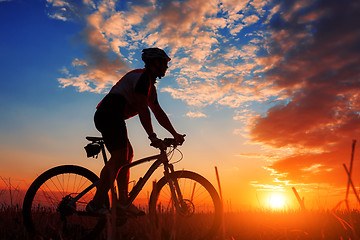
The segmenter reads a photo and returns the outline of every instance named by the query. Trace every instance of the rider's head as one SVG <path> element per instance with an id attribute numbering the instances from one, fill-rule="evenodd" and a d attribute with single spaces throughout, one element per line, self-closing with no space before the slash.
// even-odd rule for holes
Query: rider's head
<path id="1" fill-rule="evenodd" d="M 143 60 L 145 64 L 145 68 L 150 69 L 155 73 L 157 77 L 161 78 L 161 77 L 165 76 L 165 73 L 168 67 L 167 65 L 170 60 L 171 60 L 169 56 L 166 54 L 164 50 L 157 48 L 148 48 L 142 50 L 142 60 Z"/>

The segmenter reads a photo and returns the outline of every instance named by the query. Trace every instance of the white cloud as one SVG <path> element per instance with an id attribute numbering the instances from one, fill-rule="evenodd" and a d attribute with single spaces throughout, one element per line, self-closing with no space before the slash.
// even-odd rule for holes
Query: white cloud
<path id="1" fill-rule="evenodd" d="M 235 35 L 241 31 L 245 26 L 244 24 L 239 24 L 237 25 L 230 30 L 230 33 L 233 35 Z"/>
<path id="2" fill-rule="evenodd" d="M 191 118 L 198 118 L 207 117 L 204 113 L 198 112 L 193 112 L 191 111 L 189 112 L 185 115 Z"/>
<path id="3" fill-rule="evenodd" d="M 82 60 L 75 58 L 73 62 L 72 63 L 73 66 L 88 66 L 87 62 L 84 60 Z"/>
<path id="4" fill-rule="evenodd" d="M 54 13 L 56 14 L 50 14 L 48 15 L 50 18 L 59 20 L 63 21 L 67 21 L 68 19 L 60 14 L 58 13 Z"/>
<path id="5" fill-rule="evenodd" d="M 180 2 L 164 2 L 160 4 L 141 4 L 134 3 L 129 6 L 127 11 L 122 10 L 116 11 L 112 0 L 98 2 L 91 0 L 84 1 L 82 6 L 72 5 L 65 1 L 57 0 L 48 0 L 48 5 L 54 9 L 53 13 L 63 17 L 74 15 L 82 16 L 86 21 L 86 26 L 83 35 L 91 50 L 84 60 L 74 59 L 73 66 L 82 73 L 74 77 L 71 71 L 58 81 L 63 86 L 74 86 L 81 91 L 103 91 L 108 86 L 119 79 L 122 73 L 128 69 L 127 65 L 135 60 L 133 57 L 135 52 L 139 53 L 142 48 L 155 46 L 164 48 L 173 55 L 169 71 L 179 84 L 165 87 L 160 91 L 167 91 L 175 98 L 181 99 L 193 106 L 203 106 L 215 104 L 236 108 L 246 102 L 258 100 L 265 100 L 276 92 L 266 91 L 270 85 L 263 85 L 261 81 L 253 83 L 249 81 L 253 74 L 261 74 L 261 69 L 265 69 L 268 62 L 276 60 L 267 58 L 259 59 L 256 55 L 264 41 L 262 33 L 254 31 L 251 43 L 247 44 L 233 44 L 237 37 L 220 32 L 224 28 L 234 35 L 239 34 L 243 28 L 259 21 L 259 13 L 266 5 L 268 1 L 224 0 L 220 3 L 216 0 L 191 0 Z M 87 7 L 87 11 L 82 11 L 83 7 Z"/>
<path id="6" fill-rule="evenodd" d="M 250 15 L 252 16 L 248 16 L 242 20 L 245 24 L 246 26 L 256 23 L 259 19 L 259 17 L 255 15 Z"/>

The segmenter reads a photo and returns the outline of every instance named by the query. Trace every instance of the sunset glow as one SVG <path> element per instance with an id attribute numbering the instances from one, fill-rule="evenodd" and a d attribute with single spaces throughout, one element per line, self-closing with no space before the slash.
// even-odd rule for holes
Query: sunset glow
<path id="1" fill-rule="evenodd" d="M 342 164 L 349 165 L 352 140 L 360 137 L 360 12 L 359 2 L 352 0 L 296 0 L 292 1 L 254 0 L 139 0 L 135 1 L 97 0 L 44 0 L 32 1 L 0 0 L 0 27 L 2 34 L 0 40 L 0 149 L 1 155 L 0 178 L 0 193 L 6 192 L 10 185 L 24 190 L 42 172 L 57 165 L 70 164 L 84 166 L 98 175 L 103 165 L 102 159 L 87 158 L 83 148 L 87 143 L 85 136 L 99 136 L 93 121 L 96 106 L 109 90 L 127 71 L 144 67 L 141 57 L 141 50 L 150 47 L 163 48 L 171 58 L 166 75 L 156 83 L 159 101 L 178 132 L 186 134 L 185 143 L 179 148 L 183 155 L 182 161 L 176 164 L 174 168 L 196 171 L 218 187 L 214 167 L 218 167 L 223 197 L 228 209 L 259 208 L 266 206 L 275 209 L 286 208 L 294 194 L 290 188 L 295 187 L 306 204 L 314 208 L 332 208 L 345 197 L 348 177 Z M 135 159 L 159 153 L 152 148 L 137 116 L 127 121 L 128 134 L 135 151 Z M 353 169 L 353 181 L 357 189 L 360 182 L 359 148 L 357 144 Z M 153 118 L 154 130 L 160 138 L 171 137 Z M 147 169 L 142 165 L 130 174 L 135 182 Z M 142 197 L 146 199 L 150 187 L 146 187 Z M 8 194 L 1 194 L 0 198 L 9 199 Z"/>
<path id="2" fill-rule="evenodd" d="M 285 196 L 280 193 L 272 193 L 270 196 L 269 201 L 268 203 L 271 209 L 276 210 L 284 209 L 286 202 Z"/>

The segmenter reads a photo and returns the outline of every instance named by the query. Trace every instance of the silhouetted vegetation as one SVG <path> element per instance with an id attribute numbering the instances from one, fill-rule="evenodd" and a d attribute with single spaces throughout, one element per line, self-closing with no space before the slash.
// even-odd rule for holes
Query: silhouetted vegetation
<path id="1" fill-rule="evenodd" d="M 357 239 L 360 234 L 360 212 L 356 211 L 349 212 L 345 211 L 309 211 L 305 212 L 299 211 L 252 211 L 242 211 L 224 214 L 224 233 L 220 233 L 214 238 L 218 240 L 263 239 L 268 240 L 279 239 Z M 17 205 L 12 207 L 5 204 L 1 204 L 0 215 L 0 240 L 30 239 L 23 225 L 22 220 L 21 208 Z M 160 239 L 162 235 L 161 232 L 153 228 L 148 217 L 146 216 L 127 220 L 125 225 L 119 227 L 118 231 L 121 233 L 121 239 L 145 240 Z M 101 239 L 106 239 L 106 229 Z"/>

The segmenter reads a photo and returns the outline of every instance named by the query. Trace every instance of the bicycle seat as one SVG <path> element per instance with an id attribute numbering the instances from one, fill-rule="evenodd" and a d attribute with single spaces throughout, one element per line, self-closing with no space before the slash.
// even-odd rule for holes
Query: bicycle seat
<path id="1" fill-rule="evenodd" d="M 103 140 L 103 138 L 101 137 L 95 137 L 87 136 L 86 139 L 93 142 L 98 142 Z"/>

